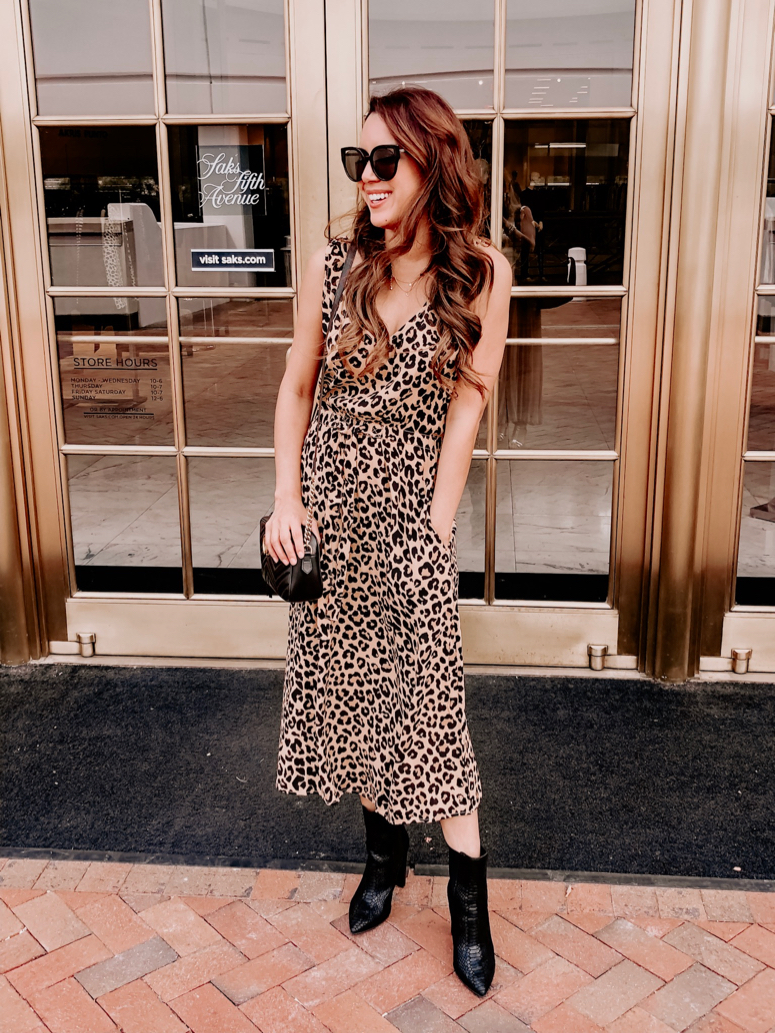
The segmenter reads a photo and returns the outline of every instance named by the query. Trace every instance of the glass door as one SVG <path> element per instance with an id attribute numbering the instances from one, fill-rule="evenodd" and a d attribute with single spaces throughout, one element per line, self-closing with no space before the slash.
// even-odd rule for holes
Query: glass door
<path id="1" fill-rule="evenodd" d="M 521 0 L 488 0 L 473 4 L 434 0 L 418 5 L 407 0 L 370 0 L 360 9 L 362 50 L 357 56 L 364 90 L 357 115 L 367 110 L 369 96 L 402 84 L 420 84 L 440 92 L 458 113 L 468 133 L 489 204 L 488 234 L 513 265 L 513 282 L 509 337 L 497 387 L 481 426 L 468 481 L 457 517 L 461 610 L 467 659 L 484 663 L 587 665 L 590 646 L 604 646 L 609 666 L 635 667 L 636 616 L 627 610 L 628 632 L 620 630 L 620 604 L 632 590 L 620 561 L 634 527 L 623 504 L 624 456 L 632 460 L 627 475 L 635 483 L 646 471 L 634 457 L 645 444 L 643 428 L 626 424 L 633 375 L 650 348 L 633 355 L 642 337 L 632 320 L 637 289 L 640 306 L 655 282 L 644 239 L 636 272 L 633 230 L 640 218 L 659 218 L 660 196 L 641 192 L 647 119 L 639 120 L 647 72 L 641 10 L 635 0 L 578 5 L 568 0 L 540 6 Z M 354 117 L 331 149 L 332 164 L 335 151 L 358 126 Z M 344 209 L 353 199 L 332 184 L 332 198 Z M 650 13 L 672 22 L 672 10 L 665 4 Z"/>
<path id="2" fill-rule="evenodd" d="M 79 635 L 95 636 L 97 653 L 270 657 L 284 653 L 284 607 L 270 600 L 260 572 L 258 525 L 274 494 L 273 421 L 276 395 L 293 335 L 297 287 L 304 262 L 327 222 L 323 12 L 300 11 L 281 0 L 187 0 L 31 1 L 24 8 L 23 40 L 34 75 L 29 84 L 31 139 L 42 235 L 42 277 L 52 347 L 53 399 L 64 520 L 67 641 L 54 641 L 53 650 L 70 651 Z M 263 601 L 269 615 L 262 621 L 251 604 Z"/>

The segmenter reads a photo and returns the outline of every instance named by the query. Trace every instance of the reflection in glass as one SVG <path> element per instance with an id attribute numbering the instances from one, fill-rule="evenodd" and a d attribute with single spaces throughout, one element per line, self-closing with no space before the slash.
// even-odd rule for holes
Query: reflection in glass
<path id="1" fill-rule="evenodd" d="M 754 346 L 754 356 L 747 447 L 751 451 L 768 451 L 775 450 L 775 337 L 772 343 L 757 342 Z M 770 299 L 760 298 L 760 323 L 761 321 L 761 302 L 769 302 Z"/>
<path id="2" fill-rule="evenodd" d="M 147 0 L 93 3 L 86 0 L 30 0 L 29 5 L 39 115 L 137 115 L 154 113 L 154 95 L 152 69 L 150 12 Z"/>
<path id="3" fill-rule="evenodd" d="M 489 238 L 491 222 L 490 216 L 491 208 L 492 154 L 492 121 L 483 120 L 465 119 L 462 123 L 468 135 L 477 169 L 483 185 L 485 219 L 481 231 L 482 236 Z"/>
<path id="4" fill-rule="evenodd" d="M 271 125 L 236 125 L 172 126 L 168 128 L 177 277 L 178 286 L 218 286 L 282 287 L 292 285 L 287 126 Z M 262 268 L 275 271 L 258 272 Z"/>
<path id="5" fill-rule="evenodd" d="M 191 531 L 195 593 L 264 595 L 269 594 L 260 574 L 259 522 L 262 516 L 269 511 L 274 499 L 275 477 L 274 459 L 246 458 L 207 458 L 195 457 L 188 460 Z"/>
<path id="6" fill-rule="evenodd" d="M 471 464 L 467 480 L 456 515 L 456 546 L 459 574 L 459 599 L 484 599 L 485 529 L 486 461 L 474 459 Z"/>
<path id="7" fill-rule="evenodd" d="M 162 10 L 168 110 L 173 114 L 248 113 L 278 113 L 286 111 L 284 0 L 162 0 Z"/>
<path id="8" fill-rule="evenodd" d="M 69 455 L 67 459 L 68 480 L 77 588 L 82 591 L 117 592 L 183 592 L 176 465 L 175 457 Z"/>
<path id="9" fill-rule="evenodd" d="M 614 449 L 618 371 L 618 345 L 600 346 L 576 342 L 566 345 L 508 344 L 505 351 L 498 384 L 498 449 Z"/>
<path id="10" fill-rule="evenodd" d="M 439 92 L 455 109 L 479 109 L 493 107 L 494 11 L 493 0 L 479 0 L 475 5 L 465 0 L 426 0 L 419 4 L 410 0 L 369 0 L 369 72 L 371 93 L 383 93 L 400 84 L 419 84 Z"/>
<path id="11" fill-rule="evenodd" d="M 180 300 L 181 344 L 186 423 L 188 444 L 197 446 L 272 447 L 274 442 L 274 413 L 278 389 L 286 368 L 286 355 L 293 336 L 292 301 L 283 299 L 195 298 Z"/>
<path id="12" fill-rule="evenodd" d="M 765 284 L 775 284 L 775 133 L 771 133 L 767 181 L 767 190 L 765 202 L 762 232 L 762 247 L 760 283 Z"/>
<path id="13" fill-rule="evenodd" d="M 759 462 L 746 462 L 744 466 L 744 479 L 736 590 L 736 602 L 741 605 L 775 605 L 775 463 Z"/>
<path id="14" fill-rule="evenodd" d="M 499 376 L 498 399 L 498 449 L 534 448 L 614 449 L 621 304 L 620 299 L 594 298 L 583 299 L 522 297 L 512 298 L 508 333 L 510 341 L 505 350 Z"/>
<path id="15" fill-rule="evenodd" d="M 171 378 L 165 302 L 163 298 L 103 297 L 59 297 L 53 298 L 65 437 L 67 444 L 101 444 L 170 445 L 174 443 Z"/>
<path id="16" fill-rule="evenodd" d="M 507 121 L 505 127 L 504 194 L 502 247 L 514 269 L 514 281 L 517 285 L 574 283 L 580 285 L 622 284 L 628 172 L 629 120 L 597 119 L 593 120 Z"/>
<path id="17" fill-rule="evenodd" d="M 40 128 L 41 157 L 52 283 L 56 286 L 120 287 L 164 286 L 155 130 L 152 126 L 54 126 Z"/>
<path id="18" fill-rule="evenodd" d="M 496 556 L 495 592 L 498 599 L 509 599 L 605 602 L 607 594 L 612 512 L 613 463 L 600 461 L 561 461 L 505 460 L 497 463 Z"/>
<path id="19" fill-rule="evenodd" d="M 629 107 L 631 103 L 635 0 L 588 0 L 582 5 L 576 0 L 556 0 L 538 5 L 530 0 L 507 0 L 506 106 L 542 109 L 574 107 Z"/>

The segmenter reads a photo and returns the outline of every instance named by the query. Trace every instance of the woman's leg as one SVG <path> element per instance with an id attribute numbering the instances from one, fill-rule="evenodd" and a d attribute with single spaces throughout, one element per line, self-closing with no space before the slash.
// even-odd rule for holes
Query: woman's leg
<path id="1" fill-rule="evenodd" d="M 445 840 L 448 846 L 455 850 L 476 858 L 480 857 L 481 849 L 478 816 L 478 809 L 470 814 L 463 816 L 458 816 L 442 819 L 440 823 Z"/>

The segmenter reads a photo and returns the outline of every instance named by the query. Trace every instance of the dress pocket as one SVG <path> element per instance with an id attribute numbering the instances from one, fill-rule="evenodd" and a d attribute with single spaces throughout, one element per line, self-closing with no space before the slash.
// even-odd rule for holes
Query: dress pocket
<path id="1" fill-rule="evenodd" d="M 455 544 L 457 525 L 456 518 L 453 518 L 452 528 L 449 541 L 444 541 L 432 523 L 429 514 L 426 517 L 426 525 L 430 534 L 440 547 L 446 550 L 452 550 Z"/>

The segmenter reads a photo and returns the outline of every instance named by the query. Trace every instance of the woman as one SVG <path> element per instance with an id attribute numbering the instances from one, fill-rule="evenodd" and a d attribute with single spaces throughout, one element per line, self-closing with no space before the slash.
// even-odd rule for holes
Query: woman
<path id="1" fill-rule="evenodd" d="M 329 805 L 346 792 L 359 792 L 366 827 L 367 859 L 364 875 L 349 907 L 353 933 L 374 927 L 389 916 L 394 885 L 404 885 L 409 840 L 403 823 L 440 821 L 450 854 L 449 897 L 455 972 L 477 994 L 486 994 L 494 973 L 494 956 L 487 908 L 486 853 L 481 850 L 478 822 L 481 784 L 466 722 L 454 518 L 465 485 L 480 420 L 500 366 L 506 337 L 511 279 L 509 262 L 478 234 L 482 219 L 481 183 L 464 130 L 447 103 L 431 91 L 409 86 L 372 99 L 358 148 L 343 149 L 345 172 L 360 185 L 351 241 L 334 239 L 312 257 L 300 291 L 296 332 L 278 398 L 275 424 L 276 502 L 265 538 L 274 559 L 293 564 L 304 553 L 302 531 L 311 505 L 319 545 L 324 594 L 318 601 L 291 604 L 277 788 L 295 794 L 319 793 Z M 325 362 L 315 419 L 309 421 L 324 332 L 349 248 L 354 254 L 339 308 L 325 336 Z"/>

